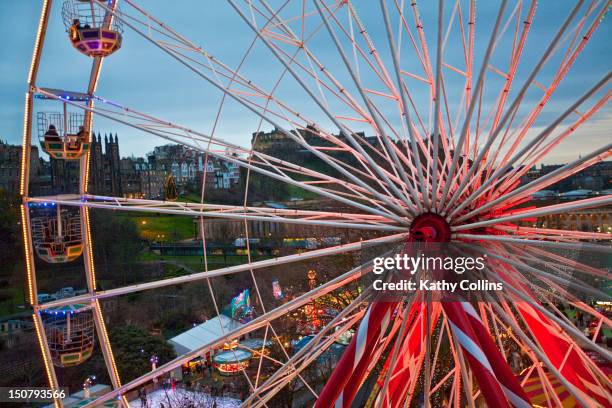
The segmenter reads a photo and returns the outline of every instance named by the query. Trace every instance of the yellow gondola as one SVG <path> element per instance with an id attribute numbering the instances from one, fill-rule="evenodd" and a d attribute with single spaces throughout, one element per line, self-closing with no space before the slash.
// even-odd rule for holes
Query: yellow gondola
<path id="1" fill-rule="evenodd" d="M 38 121 L 38 131 L 40 144 L 43 150 L 51 157 L 55 159 L 72 160 L 80 159 L 90 148 L 89 133 L 83 125 L 84 121 L 84 115 L 75 113 L 39 112 L 37 117 Z"/>

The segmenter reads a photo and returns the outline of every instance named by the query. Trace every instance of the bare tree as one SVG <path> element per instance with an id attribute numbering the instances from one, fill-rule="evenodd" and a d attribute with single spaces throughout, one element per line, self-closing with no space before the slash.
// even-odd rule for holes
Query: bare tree
<path id="1" fill-rule="evenodd" d="M 161 407 L 170 408 L 184 408 L 207 407 L 225 407 L 234 406 L 238 407 L 241 403 L 238 400 L 226 397 L 215 397 L 203 392 L 188 391 L 181 389 L 177 389 L 173 391 L 169 390 L 164 390 L 164 394 L 160 401 L 152 404 L 157 404 L 155 405 L 146 405 L 150 408 L 157 408 Z"/>

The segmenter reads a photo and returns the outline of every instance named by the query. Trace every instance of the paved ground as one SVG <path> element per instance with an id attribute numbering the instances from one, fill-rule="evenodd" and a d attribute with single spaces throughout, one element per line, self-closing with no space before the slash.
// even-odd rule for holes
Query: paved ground
<path id="1" fill-rule="evenodd" d="M 201 408 L 207 408 L 215 406 L 216 402 L 216 408 L 236 408 L 240 406 L 240 400 L 226 397 L 218 397 L 214 398 L 208 394 L 182 390 L 178 389 L 174 391 L 170 390 L 166 394 L 165 390 L 161 389 L 147 395 L 147 408 L 159 408 L 163 407 L 167 408 L 179 406 L 184 407 L 188 406 L 191 401 L 194 407 Z M 138 398 L 130 402 L 130 408 L 140 408 L 145 406 Z"/>

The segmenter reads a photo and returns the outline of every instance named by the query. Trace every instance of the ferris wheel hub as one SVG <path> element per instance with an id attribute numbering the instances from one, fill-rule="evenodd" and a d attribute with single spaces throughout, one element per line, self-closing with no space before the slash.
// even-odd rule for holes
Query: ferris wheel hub
<path id="1" fill-rule="evenodd" d="M 451 230 L 450 225 L 445 218 L 438 214 L 432 212 L 428 212 L 419 215 L 413 220 L 410 229 L 409 241 L 414 242 L 437 242 L 441 243 L 450 241 L 451 235 Z"/>

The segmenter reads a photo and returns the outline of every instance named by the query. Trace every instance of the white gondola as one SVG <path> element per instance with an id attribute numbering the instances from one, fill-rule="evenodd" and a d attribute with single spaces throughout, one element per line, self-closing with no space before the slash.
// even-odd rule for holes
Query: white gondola
<path id="1" fill-rule="evenodd" d="M 56 367 L 66 367 L 78 365 L 85 361 L 91 356 L 94 345 L 94 332 L 95 328 L 93 320 L 93 314 L 90 306 L 79 304 L 55 308 L 47 309 L 42 312 L 43 324 L 53 363 Z"/>
<path id="2" fill-rule="evenodd" d="M 48 263 L 64 263 L 73 261 L 79 257 L 83 251 L 83 245 L 80 218 L 78 212 L 73 213 L 66 209 L 63 209 L 54 203 L 43 203 L 31 208 L 33 215 L 31 220 L 32 228 L 32 240 L 35 251 L 39 258 Z"/>

